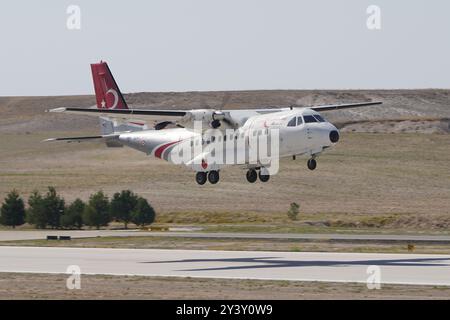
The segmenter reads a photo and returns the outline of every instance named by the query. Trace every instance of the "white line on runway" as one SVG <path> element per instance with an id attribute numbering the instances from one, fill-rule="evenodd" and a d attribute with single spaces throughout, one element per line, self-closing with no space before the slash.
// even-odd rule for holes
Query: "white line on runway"
<path id="1" fill-rule="evenodd" d="M 40 247 L 0 247 L 0 272 L 51 273 L 65 273 L 69 265 L 79 265 L 83 274 L 161 276 L 277 280 L 302 281 L 357 282 L 366 282 L 368 277 L 367 268 L 372 265 L 380 266 L 382 283 L 426 285 L 443 285 L 450 286 L 450 255 L 384 254 L 352 253 L 276 252 L 246 251 L 175 250 L 146 249 L 63 248 Z"/>

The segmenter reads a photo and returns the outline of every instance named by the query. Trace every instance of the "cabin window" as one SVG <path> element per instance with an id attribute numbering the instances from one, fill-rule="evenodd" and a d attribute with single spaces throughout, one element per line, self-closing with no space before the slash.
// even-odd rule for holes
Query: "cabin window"
<path id="1" fill-rule="evenodd" d="M 214 142 L 215 140 L 215 136 L 211 136 L 211 142 Z"/>
<path id="2" fill-rule="evenodd" d="M 225 134 L 223 138 L 225 142 L 227 139 L 227 135 L 226 136 Z"/>
<path id="3" fill-rule="evenodd" d="M 318 121 L 311 115 L 305 115 L 304 118 L 305 123 L 313 123 Z"/>
<path id="4" fill-rule="evenodd" d="M 301 117 L 297 117 L 297 126 L 304 124 L 303 123 L 303 118 Z"/>
<path id="5" fill-rule="evenodd" d="M 296 125 L 296 119 L 295 117 L 293 118 L 288 122 L 287 126 L 290 127 L 295 127 Z"/>

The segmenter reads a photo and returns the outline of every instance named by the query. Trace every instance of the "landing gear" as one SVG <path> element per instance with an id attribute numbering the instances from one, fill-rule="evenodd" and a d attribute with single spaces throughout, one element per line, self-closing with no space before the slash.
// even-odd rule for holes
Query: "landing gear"
<path id="1" fill-rule="evenodd" d="M 208 179 L 211 184 L 216 184 L 219 180 L 219 172 L 215 170 L 211 170 L 213 171 L 210 171 L 208 175 Z"/>
<path id="2" fill-rule="evenodd" d="M 249 169 L 246 174 L 247 181 L 251 183 L 257 182 L 256 181 L 258 177 L 258 175 L 255 169 Z"/>
<path id="3" fill-rule="evenodd" d="M 308 169 L 312 170 L 316 169 L 317 165 L 317 163 L 315 159 L 313 158 L 312 158 L 308 160 L 307 165 Z"/>
<path id="4" fill-rule="evenodd" d="M 200 185 L 204 185 L 206 183 L 207 179 L 207 173 L 205 172 L 197 172 L 196 175 L 196 182 Z"/>
<path id="5" fill-rule="evenodd" d="M 211 184 L 215 184 L 219 182 L 219 177 L 220 179 L 219 172 L 215 170 L 213 170 L 209 172 L 197 172 L 196 175 L 196 182 L 200 185 L 204 185 L 208 180 Z"/>
<path id="6" fill-rule="evenodd" d="M 258 175 L 261 182 L 265 182 L 269 181 L 270 177 L 269 173 L 268 173 L 267 169 L 262 168 L 261 170 L 260 170 Z"/>

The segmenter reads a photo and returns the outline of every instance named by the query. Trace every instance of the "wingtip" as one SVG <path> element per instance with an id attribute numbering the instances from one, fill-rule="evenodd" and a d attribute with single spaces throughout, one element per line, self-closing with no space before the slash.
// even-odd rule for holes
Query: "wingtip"
<path id="1" fill-rule="evenodd" d="M 52 112 L 50 113 L 57 112 L 65 112 L 66 110 L 66 108 L 64 107 L 58 107 L 60 108 L 48 109 L 47 108 L 46 112 Z"/>

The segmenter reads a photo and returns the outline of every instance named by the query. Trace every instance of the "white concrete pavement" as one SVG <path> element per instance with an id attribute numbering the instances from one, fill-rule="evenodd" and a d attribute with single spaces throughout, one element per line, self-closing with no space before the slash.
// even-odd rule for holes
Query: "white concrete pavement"
<path id="1" fill-rule="evenodd" d="M 381 273 L 381 283 L 427 285 L 450 285 L 450 255 L 386 254 L 346 253 L 269 252 L 235 251 L 181 250 L 141 249 L 66 248 L 57 247 L 11 247 L 0 247 L 0 272 L 55 273 L 65 273 L 69 265 L 79 265 L 83 274 L 133 275 L 148 276 L 166 276 L 222 278 L 261 279 L 303 281 L 365 282 L 369 276 L 367 272 L 369 266 L 379 266 Z"/>

